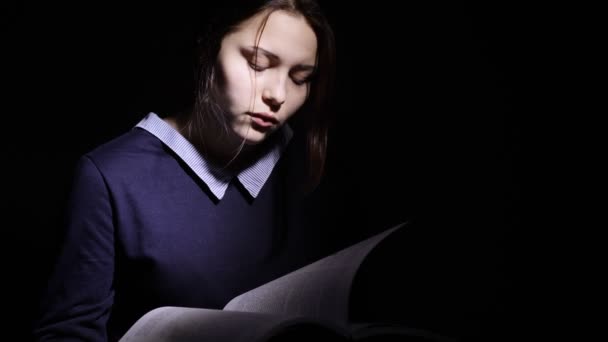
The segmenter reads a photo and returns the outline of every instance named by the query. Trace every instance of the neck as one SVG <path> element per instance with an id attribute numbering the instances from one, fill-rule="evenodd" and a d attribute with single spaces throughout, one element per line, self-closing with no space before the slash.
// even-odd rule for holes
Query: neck
<path id="1" fill-rule="evenodd" d="M 253 162 L 262 150 L 261 146 L 252 146 L 244 144 L 242 140 L 236 137 L 220 123 L 217 120 L 211 119 L 205 121 L 205 125 L 198 124 L 197 120 L 180 115 L 182 116 L 172 116 L 165 118 L 165 121 L 175 129 L 197 148 L 200 153 L 204 155 L 207 160 L 222 168 L 236 171 L 242 169 Z"/>

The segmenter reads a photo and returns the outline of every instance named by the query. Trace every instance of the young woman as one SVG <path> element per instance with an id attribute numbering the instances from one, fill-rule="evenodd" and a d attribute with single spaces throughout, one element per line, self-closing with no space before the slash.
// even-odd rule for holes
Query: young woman
<path id="1" fill-rule="evenodd" d="M 73 340 L 102 341 L 119 339 L 134 322 L 149 310 L 162 306 L 221 308 L 233 297 L 316 259 L 330 250 L 323 243 L 330 240 L 323 228 L 322 210 L 326 205 L 313 189 L 319 184 L 325 163 L 328 119 L 328 100 L 331 95 L 334 67 L 334 39 L 332 31 L 314 0 L 225 1 L 208 22 L 209 29 L 201 36 L 197 88 L 190 110 L 180 113 L 149 113 L 133 129 L 86 154 L 79 160 L 68 210 L 65 242 L 42 305 L 42 313 L 34 332 L 37 340 Z"/>

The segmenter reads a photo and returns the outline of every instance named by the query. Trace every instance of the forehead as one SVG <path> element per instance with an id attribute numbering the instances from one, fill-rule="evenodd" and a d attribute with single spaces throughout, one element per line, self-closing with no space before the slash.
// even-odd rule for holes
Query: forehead
<path id="1" fill-rule="evenodd" d="M 241 23 L 231 36 L 241 43 L 250 46 L 254 45 L 257 40 L 258 34 L 262 28 L 259 38 L 259 47 L 269 51 L 276 55 L 285 63 L 296 64 L 315 64 L 317 45 L 317 39 L 315 33 L 303 16 L 285 11 L 274 11 L 269 16 L 263 28 L 262 29 L 263 21 L 268 13 L 261 13 Z"/>

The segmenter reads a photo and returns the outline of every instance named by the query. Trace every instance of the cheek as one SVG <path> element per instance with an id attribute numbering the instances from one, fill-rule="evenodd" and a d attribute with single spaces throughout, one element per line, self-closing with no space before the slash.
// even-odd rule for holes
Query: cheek
<path id="1" fill-rule="evenodd" d="M 292 91 L 293 96 L 291 97 L 289 105 L 289 116 L 292 116 L 303 105 L 307 99 L 307 94 L 308 94 L 305 88 L 297 88 Z"/>
<path id="2" fill-rule="evenodd" d="M 247 65 L 238 65 L 244 63 L 231 63 L 230 67 L 224 68 L 223 74 L 224 78 L 223 90 L 231 103 L 231 105 L 239 105 L 239 103 L 249 101 L 252 94 L 252 75 L 250 74 L 250 70 Z"/>

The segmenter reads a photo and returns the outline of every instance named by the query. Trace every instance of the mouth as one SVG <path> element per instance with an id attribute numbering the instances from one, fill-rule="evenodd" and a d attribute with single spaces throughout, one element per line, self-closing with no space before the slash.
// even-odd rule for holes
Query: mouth
<path id="1" fill-rule="evenodd" d="M 268 113 L 256 113 L 248 112 L 250 113 L 246 113 L 252 118 L 252 122 L 257 126 L 261 128 L 269 128 L 278 124 L 279 124 L 279 120 L 274 116 Z"/>

